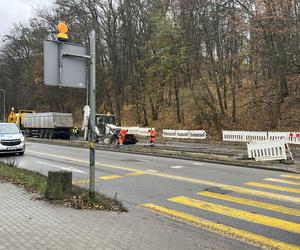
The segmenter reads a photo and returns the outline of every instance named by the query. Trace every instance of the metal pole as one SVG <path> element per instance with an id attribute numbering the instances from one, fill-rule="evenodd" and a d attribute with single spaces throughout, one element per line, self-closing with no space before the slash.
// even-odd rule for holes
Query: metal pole
<path id="1" fill-rule="evenodd" d="M 0 89 L 0 91 L 4 92 L 3 93 L 3 97 L 4 95 L 3 100 L 3 122 L 6 122 L 6 106 L 5 108 L 6 104 L 6 93 L 4 89 Z"/>
<path id="2" fill-rule="evenodd" d="M 94 199 L 95 193 L 95 140 L 95 125 L 96 103 L 96 39 L 95 30 L 92 30 L 90 34 L 90 56 L 91 60 L 90 71 L 90 109 L 91 109 L 89 126 L 90 126 L 89 140 L 90 156 L 90 197 Z"/>
<path id="3" fill-rule="evenodd" d="M 3 113 L 4 112 L 3 116 L 4 118 L 3 117 L 5 123 L 6 121 L 6 92 L 4 89 L 4 103 L 3 104 L 4 106 L 3 111 L 4 109 Z"/>

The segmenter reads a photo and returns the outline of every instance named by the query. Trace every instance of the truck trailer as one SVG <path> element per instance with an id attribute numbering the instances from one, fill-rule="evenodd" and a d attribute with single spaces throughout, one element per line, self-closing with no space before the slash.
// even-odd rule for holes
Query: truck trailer
<path id="1" fill-rule="evenodd" d="M 59 113 L 55 112 L 35 113 L 35 111 L 25 111 L 21 109 L 19 113 L 15 113 L 14 113 L 13 109 L 8 118 L 8 123 L 16 123 L 20 128 L 25 135 L 29 137 L 49 138 L 50 139 L 58 138 L 65 139 L 70 139 L 71 134 L 71 130 L 73 127 L 73 117 L 71 113 Z"/>
<path id="2" fill-rule="evenodd" d="M 28 113 L 24 114 L 23 119 L 23 128 L 25 135 L 29 137 L 34 136 L 41 138 L 47 138 L 52 139 L 57 138 L 66 139 L 70 139 L 71 134 L 71 130 L 73 127 L 73 117 L 71 113 L 63 113 L 50 112 L 46 113 Z"/>

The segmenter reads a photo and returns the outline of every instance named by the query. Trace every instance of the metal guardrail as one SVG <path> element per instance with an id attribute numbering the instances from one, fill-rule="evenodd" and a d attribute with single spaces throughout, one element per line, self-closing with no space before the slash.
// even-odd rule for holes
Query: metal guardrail
<path id="1" fill-rule="evenodd" d="M 163 137 L 166 138 L 184 139 L 206 139 L 206 132 L 203 130 L 180 130 L 164 129 L 163 132 Z"/>

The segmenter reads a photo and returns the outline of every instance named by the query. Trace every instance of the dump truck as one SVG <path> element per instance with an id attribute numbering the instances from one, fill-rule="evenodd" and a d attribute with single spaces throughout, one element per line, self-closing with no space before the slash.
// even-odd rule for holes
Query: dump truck
<path id="1" fill-rule="evenodd" d="M 11 112 L 8 118 L 8 122 L 17 124 L 25 135 L 29 137 L 33 137 L 33 136 L 41 138 L 46 138 L 53 139 L 57 138 L 66 139 L 70 139 L 71 134 L 71 130 L 73 127 L 73 117 L 71 113 L 46 112 L 44 113 L 35 113 L 35 111 L 25 111 L 22 110 L 18 113 Z"/>

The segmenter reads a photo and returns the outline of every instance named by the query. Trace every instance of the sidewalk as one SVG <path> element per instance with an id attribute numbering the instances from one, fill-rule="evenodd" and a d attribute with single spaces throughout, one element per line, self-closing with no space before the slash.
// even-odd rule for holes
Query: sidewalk
<path id="1" fill-rule="evenodd" d="M 77 210 L 69 208 L 56 207 L 43 201 L 33 199 L 33 195 L 27 193 L 23 190 L 11 184 L 0 182 L 0 249 L 95 249 L 210 249 L 254 249 L 237 241 L 219 236 L 192 226 L 172 221 L 167 218 L 156 215 L 149 211 L 141 208 L 130 209 L 129 213 L 123 213 L 119 214 L 114 212 L 90 211 Z"/>

